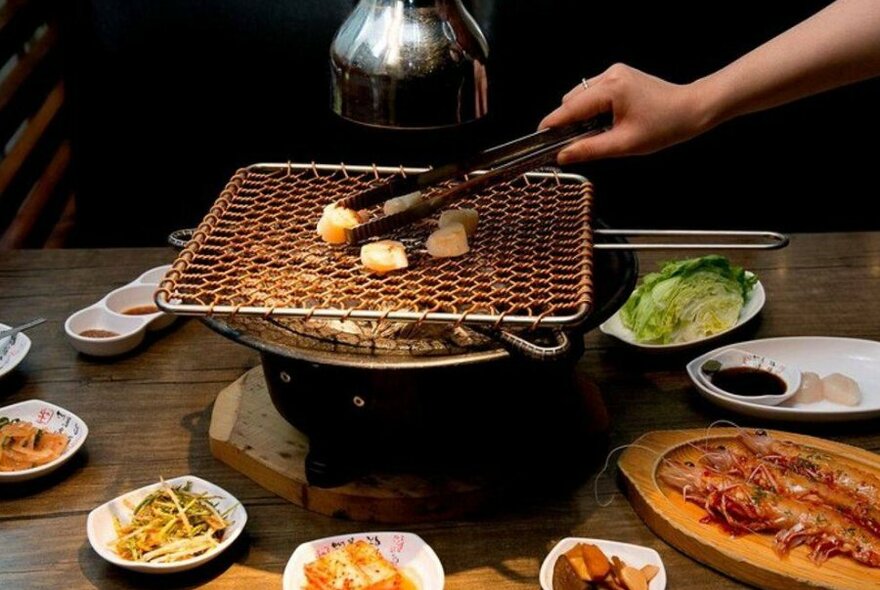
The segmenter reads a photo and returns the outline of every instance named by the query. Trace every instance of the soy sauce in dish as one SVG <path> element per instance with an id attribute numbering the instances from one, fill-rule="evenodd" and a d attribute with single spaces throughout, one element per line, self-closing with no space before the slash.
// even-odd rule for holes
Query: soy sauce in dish
<path id="1" fill-rule="evenodd" d="M 778 376 L 767 371 L 750 367 L 733 367 L 714 372 L 711 377 L 712 384 L 722 390 L 735 395 L 751 397 L 770 395 L 783 395 L 786 390 L 786 383 Z"/>

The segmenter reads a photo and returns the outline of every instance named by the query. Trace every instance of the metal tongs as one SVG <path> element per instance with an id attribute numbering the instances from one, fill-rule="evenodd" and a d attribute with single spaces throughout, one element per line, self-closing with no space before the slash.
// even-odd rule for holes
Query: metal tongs
<path id="1" fill-rule="evenodd" d="M 422 200 L 413 206 L 401 212 L 383 216 L 345 230 L 347 243 L 357 244 L 369 238 L 385 234 L 428 216 L 445 207 L 455 199 L 493 183 L 511 178 L 545 165 L 555 163 L 557 154 L 566 146 L 577 140 L 604 132 L 612 125 L 612 117 L 609 112 L 583 122 L 567 126 L 542 130 L 480 152 L 462 161 L 443 165 L 412 176 L 396 176 L 377 186 L 342 199 L 336 202 L 336 206 L 357 210 L 373 206 L 393 198 L 424 190 L 444 182 L 458 178 L 466 178 L 461 182 Z M 479 169 L 484 173 L 467 178 L 467 174 Z"/>

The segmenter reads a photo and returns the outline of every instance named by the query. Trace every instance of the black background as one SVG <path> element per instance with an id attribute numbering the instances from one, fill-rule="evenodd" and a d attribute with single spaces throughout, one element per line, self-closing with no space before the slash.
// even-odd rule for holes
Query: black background
<path id="1" fill-rule="evenodd" d="M 328 50 L 331 38 L 352 7 L 351 0 L 76 0 L 73 49 L 68 59 L 76 160 L 80 245 L 161 245 L 170 230 L 197 225 L 235 168 L 259 161 L 311 161 L 416 165 L 530 131 L 573 85 L 619 60 L 675 82 L 686 82 L 711 72 L 821 8 L 826 2 L 601 2 L 566 0 L 474 0 L 468 3 L 490 43 L 490 118 L 468 145 L 442 146 L 415 133 L 380 137 L 342 123 L 329 110 Z M 865 203 L 878 196 L 874 178 L 878 153 L 874 142 L 880 128 L 880 80 L 874 80 L 731 122 L 691 142 L 651 156 L 599 162 L 573 169 L 589 176 L 597 186 L 597 214 L 616 227 L 689 227 L 797 230 L 877 229 L 880 225 Z"/>

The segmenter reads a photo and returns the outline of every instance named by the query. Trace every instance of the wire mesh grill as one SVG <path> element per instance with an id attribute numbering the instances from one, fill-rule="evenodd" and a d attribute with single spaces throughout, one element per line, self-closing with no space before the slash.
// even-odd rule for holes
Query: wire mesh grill
<path id="1" fill-rule="evenodd" d="M 592 235 L 590 227 L 591 185 L 582 176 L 554 173 L 531 173 L 490 187 L 458 201 L 454 206 L 476 208 L 480 217 L 477 233 L 470 241 L 471 252 L 458 258 L 433 259 L 425 248 L 425 239 L 436 226 L 436 220 L 424 220 L 387 236 L 405 243 L 410 267 L 384 276 L 370 273 L 360 265 L 359 248 L 331 246 L 321 241 L 314 228 L 325 206 L 353 192 L 362 190 L 391 174 L 416 174 L 417 169 L 301 164 L 258 164 L 239 170 L 229 182 L 159 287 L 156 300 L 163 309 L 187 315 L 248 314 L 365 320 L 473 322 L 528 326 L 576 324 L 587 316 L 591 305 Z"/>

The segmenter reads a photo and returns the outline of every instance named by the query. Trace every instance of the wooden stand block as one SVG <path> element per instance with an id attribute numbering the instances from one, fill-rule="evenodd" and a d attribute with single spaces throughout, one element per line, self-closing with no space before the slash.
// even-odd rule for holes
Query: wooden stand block
<path id="1" fill-rule="evenodd" d="M 371 474 L 339 487 L 321 488 L 309 485 L 305 473 L 305 458 L 308 452 L 308 438 L 282 418 L 271 402 L 261 367 L 257 366 L 219 393 L 214 405 L 209 433 L 211 451 L 214 456 L 274 493 L 308 510 L 340 518 L 387 523 L 452 519 L 479 511 L 499 489 L 498 484 L 475 477 L 469 479 L 436 477 L 427 478 L 408 474 Z"/>

